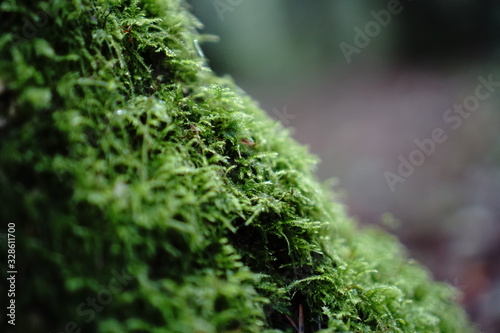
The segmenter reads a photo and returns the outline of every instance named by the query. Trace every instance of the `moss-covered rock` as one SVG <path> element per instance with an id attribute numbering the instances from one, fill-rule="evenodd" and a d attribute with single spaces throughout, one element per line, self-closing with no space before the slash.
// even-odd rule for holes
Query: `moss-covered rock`
<path id="1" fill-rule="evenodd" d="M 203 39 L 195 30 L 199 25 L 179 0 L 78 0 L 56 1 L 2 0 L 0 7 L 0 187 L 2 228 L 13 222 L 16 226 L 17 314 L 15 326 L 20 332 L 474 332 L 460 307 L 454 303 L 455 292 L 450 286 L 432 281 L 425 270 L 405 257 L 404 250 L 391 236 L 375 230 L 360 231 L 312 174 L 315 160 L 304 147 L 293 141 L 287 131 L 269 117 L 227 78 L 216 77 L 206 65 L 198 45 Z M 4 315 L 0 320 L 5 331 L 14 330 Z"/>

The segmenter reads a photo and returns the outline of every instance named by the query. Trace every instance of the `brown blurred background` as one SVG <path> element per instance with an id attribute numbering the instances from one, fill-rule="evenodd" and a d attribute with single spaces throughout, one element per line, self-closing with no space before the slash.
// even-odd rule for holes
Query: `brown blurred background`
<path id="1" fill-rule="evenodd" d="M 409 255 L 426 265 L 437 279 L 449 282 L 462 290 L 462 301 L 482 332 L 499 332 L 500 322 L 500 92 L 500 86 L 454 129 L 443 118 L 446 112 L 475 94 L 479 76 L 500 83 L 500 2 L 491 0 L 428 1 L 328 0 L 305 1 L 301 0 L 191 0 L 192 9 L 205 25 L 201 33 L 219 35 L 220 42 L 201 44 L 212 68 L 221 75 L 230 74 L 241 87 L 257 100 L 270 115 L 292 129 L 297 140 L 310 146 L 310 150 L 321 158 L 318 174 L 321 179 L 336 178 L 348 209 L 362 224 L 376 224 L 398 235 L 409 249 Z M 387 171 L 397 174 L 400 155 L 407 159 L 418 148 L 414 141 L 428 139 L 435 128 L 442 128 L 447 137 L 404 182 L 396 182 L 393 192 L 383 174 Z M 382 218 L 388 212 L 395 216 Z"/>

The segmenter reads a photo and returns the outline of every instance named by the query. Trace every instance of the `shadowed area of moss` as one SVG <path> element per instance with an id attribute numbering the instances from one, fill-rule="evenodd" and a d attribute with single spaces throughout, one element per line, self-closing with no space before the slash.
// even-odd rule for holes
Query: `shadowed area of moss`
<path id="1" fill-rule="evenodd" d="M 206 65 L 197 45 L 204 40 L 195 30 L 199 25 L 179 0 L 135 1 L 110 0 L 32 1 L 4 0 L 0 5 L 0 195 L 4 204 L 0 212 L 1 224 L 16 223 L 17 233 L 17 328 L 23 332 L 219 332 L 294 332 L 303 311 L 304 332 L 474 332 L 460 307 L 455 304 L 455 292 L 450 286 L 432 281 L 425 270 L 407 258 L 397 241 L 377 230 L 359 230 L 312 173 L 316 161 L 305 148 L 292 140 L 288 132 L 270 118 L 227 78 L 216 77 Z M 9 327 L 2 316 L 2 326 Z"/>

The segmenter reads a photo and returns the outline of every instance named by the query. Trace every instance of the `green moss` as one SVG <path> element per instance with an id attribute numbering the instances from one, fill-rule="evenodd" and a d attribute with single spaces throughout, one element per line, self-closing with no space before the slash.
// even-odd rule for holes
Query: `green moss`
<path id="1" fill-rule="evenodd" d="M 204 39 L 194 31 L 200 24 L 187 12 L 182 1 L 89 0 L 53 1 L 4 0 L 0 6 L 0 194 L 3 206 L 0 212 L 1 223 L 17 223 L 17 265 L 20 288 L 17 294 L 18 327 L 22 332 L 45 331 L 126 332 L 293 332 L 291 320 L 298 324 L 299 308 L 303 311 L 305 332 L 474 332 L 460 307 L 454 303 L 456 292 L 450 286 L 432 281 L 424 269 L 405 258 L 404 250 L 392 237 L 375 230 L 360 231 L 313 175 L 316 160 L 228 79 L 214 76 L 199 53 L 197 44 Z"/>

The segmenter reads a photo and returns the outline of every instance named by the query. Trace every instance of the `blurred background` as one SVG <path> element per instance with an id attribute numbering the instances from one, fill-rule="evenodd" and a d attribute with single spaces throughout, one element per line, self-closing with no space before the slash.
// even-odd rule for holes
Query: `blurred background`
<path id="1" fill-rule="evenodd" d="M 421 0 L 417 1 L 341 0 L 191 0 L 192 11 L 206 26 L 200 32 L 220 36 L 220 41 L 201 43 L 213 70 L 222 75 L 229 75 L 274 118 L 293 130 L 294 137 L 322 159 L 317 172 L 322 180 L 336 178 L 349 212 L 363 224 L 378 225 L 399 236 L 409 250 L 409 256 L 418 259 L 431 270 L 435 278 L 452 284 L 462 290 L 461 301 L 482 332 L 497 332 L 500 325 L 500 66 L 500 2 L 492 0 Z M 435 129 L 442 129 L 442 139 L 428 155 L 414 152 L 420 149 L 414 141 L 429 142 Z M 489 93 L 488 98 L 474 106 L 475 89 L 481 84 L 482 93 Z M 415 161 L 412 172 L 405 172 L 400 166 L 402 160 Z M 472 102 L 473 112 L 455 110 L 456 105 Z M 493 82 L 485 86 L 484 80 Z"/>

